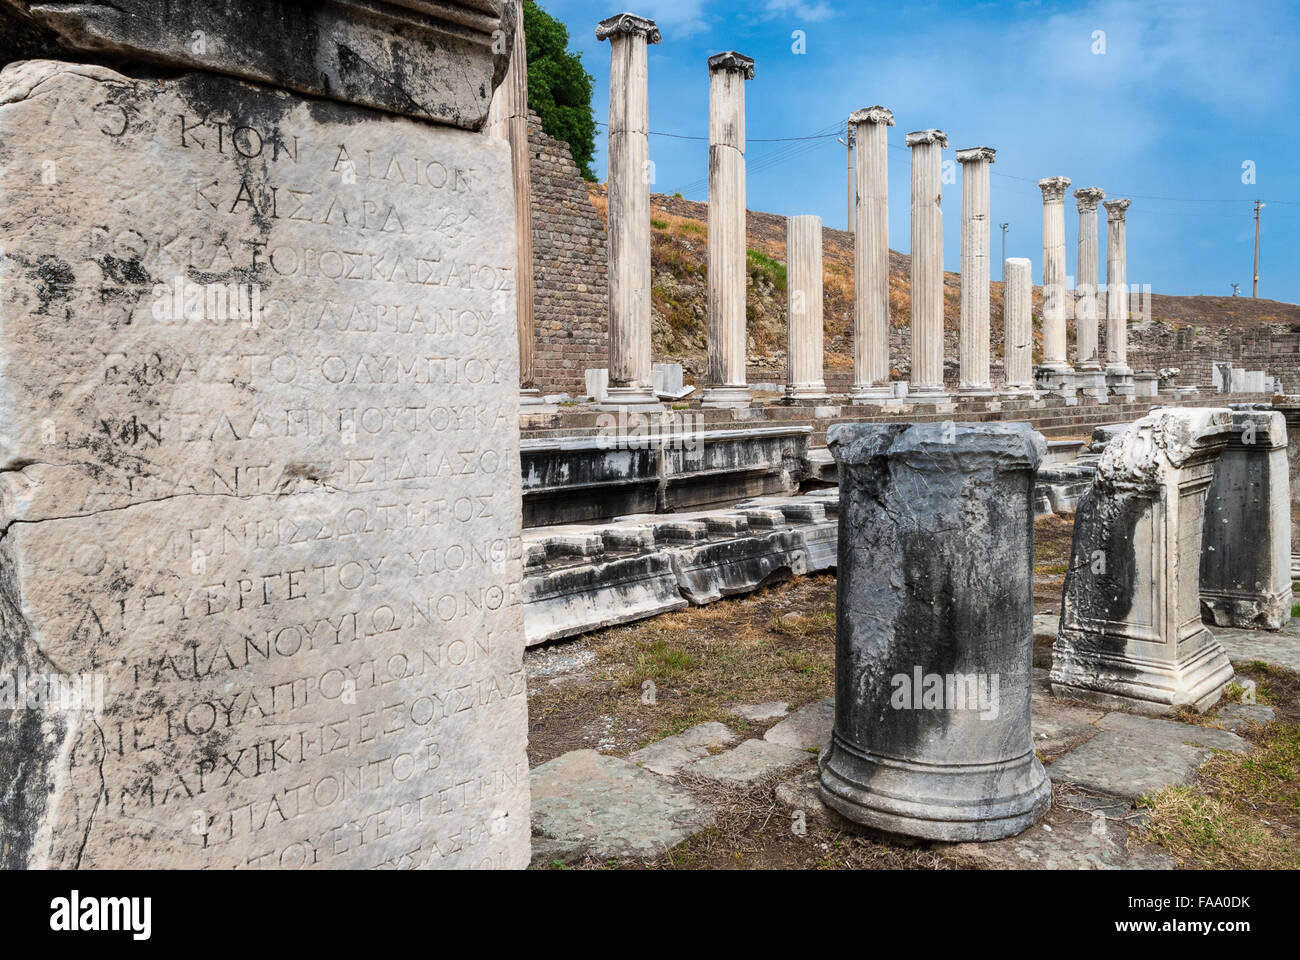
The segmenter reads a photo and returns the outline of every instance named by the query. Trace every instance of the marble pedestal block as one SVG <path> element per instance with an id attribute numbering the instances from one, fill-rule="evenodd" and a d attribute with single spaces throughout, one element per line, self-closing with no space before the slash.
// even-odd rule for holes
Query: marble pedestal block
<path id="1" fill-rule="evenodd" d="M 0 705 L 18 675 L 52 690 L 93 681 L 94 700 L 0 706 L 0 868 L 525 868 L 531 846 L 523 637 L 514 213 L 509 145 L 481 134 L 205 74 L 133 77 L 101 66 L 29 59 L 0 70 L 0 419 Z"/>
<path id="2" fill-rule="evenodd" d="M 1105 375 L 1106 385 L 1111 395 L 1123 400 L 1132 399 L 1138 395 L 1133 371 L 1119 371 L 1107 370 Z"/>
<path id="3" fill-rule="evenodd" d="M 1218 700 L 1233 671 L 1224 650 L 1201 621 L 1199 582 L 1202 534 L 1206 501 L 1216 464 L 1231 437 L 1231 412 L 1223 408 L 1162 408 L 1141 419 L 1104 448 L 1092 488 L 1080 500 L 1076 516 L 1072 557 L 1065 584 L 1063 613 L 1053 652 L 1051 683 L 1056 694 L 1153 714 L 1171 713 L 1186 705 L 1202 711 Z"/>
<path id="4" fill-rule="evenodd" d="M 1038 390 L 1043 393 L 1064 399 L 1067 405 L 1076 405 L 1078 401 L 1075 373 L 1072 369 L 1045 365 L 1040 365 L 1034 368 L 1035 383 Z"/>
<path id="5" fill-rule="evenodd" d="M 839 464 L 841 497 L 839 529 L 835 722 L 832 739 L 819 758 L 820 794 L 828 804 L 853 821 L 884 831 L 943 841 L 990 840 L 1018 833 L 1036 821 L 1050 805 L 1050 782 L 1034 753 L 1030 725 L 1032 643 L 1033 487 L 1047 444 L 1028 424 L 935 424 L 841 424 L 831 427 L 827 441 Z"/>
<path id="6" fill-rule="evenodd" d="M 1287 458 L 1290 511 L 1290 532 L 1292 548 L 1291 573 L 1293 579 L 1300 579 L 1300 555 L 1295 551 L 1300 550 L 1300 396 L 1287 395 L 1273 405 L 1276 409 L 1283 413 L 1287 429 Z"/>
<path id="7" fill-rule="evenodd" d="M 1233 409 L 1231 438 L 1217 465 L 1208 496 L 1203 533 L 1200 580 L 1202 619 L 1223 626 L 1278 630 L 1290 620 L 1292 593 L 1290 568 L 1291 536 L 1286 424 L 1283 413 L 1261 409 Z"/>

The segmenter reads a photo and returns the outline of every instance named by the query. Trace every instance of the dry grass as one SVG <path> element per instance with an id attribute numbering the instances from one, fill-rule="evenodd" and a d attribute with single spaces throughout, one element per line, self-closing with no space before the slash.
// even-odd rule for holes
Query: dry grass
<path id="1" fill-rule="evenodd" d="M 1207 761 L 1192 784 L 1168 788 L 1139 802 L 1152 816 L 1147 838 L 1167 849 L 1183 867 L 1203 869 L 1300 869 L 1300 675 L 1271 665 L 1254 663 L 1237 665 L 1237 674 L 1255 680 L 1258 703 L 1273 705 L 1278 717 L 1267 726 L 1249 725 L 1237 732 L 1253 744 L 1249 754 L 1222 753 Z M 1235 683 L 1225 695 L 1225 701 L 1240 695 L 1241 686 Z M 1200 720 L 1213 724 L 1213 714 Z"/>
<path id="2" fill-rule="evenodd" d="M 582 642 L 594 655 L 587 684 L 539 685 L 530 702 L 530 758 L 535 765 L 571 749 L 595 746 L 595 739 L 604 740 L 604 752 L 625 753 L 704 721 L 721 721 L 739 732 L 760 735 L 768 724 L 750 725 L 729 713 L 731 704 L 785 700 L 794 708 L 833 693 L 835 579 L 829 575 L 803 577 L 741 598 L 723 600 L 594 634 Z M 654 704 L 643 703 L 648 682 L 653 684 Z"/>

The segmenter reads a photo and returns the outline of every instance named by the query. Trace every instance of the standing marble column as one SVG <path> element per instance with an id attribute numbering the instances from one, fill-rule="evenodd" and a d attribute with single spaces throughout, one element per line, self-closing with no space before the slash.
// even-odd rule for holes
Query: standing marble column
<path id="1" fill-rule="evenodd" d="M 894 125 L 893 112 L 879 105 L 852 112 L 848 121 L 856 130 L 856 196 L 854 338 L 854 383 L 850 395 L 852 402 L 877 402 L 891 397 L 889 353 L 889 284 L 887 128 Z"/>
<path id="2" fill-rule="evenodd" d="M 522 0 L 508 0 L 515 8 L 516 26 L 508 69 L 501 84 L 494 93 L 487 122 L 489 135 L 508 141 L 511 148 L 515 214 L 517 309 L 521 412 L 528 413 L 530 407 L 545 406 L 535 383 L 534 352 L 535 320 L 535 294 L 531 221 L 532 193 L 528 131 L 527 72 L 526 49 Z"/>
<path id="3" fill-rule="evenodd" d="M 989 317 L 990 165 L 995 159 L 995 151 L 987 146 L 957 150 L 956 159 L 962 165 L 961 286 L 959 357 L 960 371 L 959 392 L 968 395 L 991 395 Z"/>
<path id="4" fill-rule="evenodd" d="M 1033 336 L 1032 329 L 1032 264 L 1028 258 L 1006 258 L 1003 272 L 1004 280 L 1004 367 L 1007 395 L 1034 394 L 1032 359 Z"/>
<path id="5" fill-rule="evenodd" d="M 596 30 L 597 40 L 611 40 L 608 200 L 609 382 L 606 406 L 614 409 L 629 406 L 652 410 L 659 408 L 651 377 L 651 291 L 647 60 L 648 44 L 661 42 L 661 34 L 653 21 L 626 12 L 601 21 Z"/>
<path id="6" fill-rule="evenodd" d="M 1042 279 L 1043 316 L 1042 361 L 1038 377 L 1045 388 L 1072 396 L 1072 370 L 1067 360 L 1066 305 L 1066 275 L 1064 195 L 1071 181 L 1068 177 L 1059 176 L 1042 179 L 1038 182 L 1043 198 L 1043 225 L 1042 229 L 1043 251 Z"/>
<path id="7" fill-rule="evenodd" d="M 822 223 L 819 216 L 802 215 L 787 218 L 787 294 L 788 316 L 787 355 L 787 401 L 825 399 L 828 395 L 824 379 L 823 350 L 823 282 Z"/>
<path id="8" fill-rule="evenodd" d="M 1087 396 L 1100 402 L 1105 402 L 1106 395 L 1105 380 L 1098 354 L 1098 325 L 1100 312 L 1098 306 L 1098 264 L 1099 256 L 1097 207 L 1105 195 L 1101 188 L 1091 187 L 1074 190 L 1079 218 L 1075 313 L 1076 321 L 1076 379 L 1080 388 Z"/>
<path id="9" fill-rule="evenodd" d="M 839 466 L 840 488 L 834 726 L 831 741 L 819 757 L 820 794 L 826 803 L 851 820 L 880 830 L 943 841 L 990 840 L 1018 833 L 1040 818 L 1050 804 L 1051 785 L 1033 747 L 1031 727 L 1035 475 L 1047 445 L 1028 423 L 936 423 L 836 424 L 828 431 L 828 445 Z"/>
<path id="10" fill-rule="evenodd" d="M 710 116 L 707 303 L 708 379 L 701 406 L 740 408 L 748 407 L 752 399 L 746 385 L 746 232 L 745 109 L 745 82 L 754 76 L 754 60 L 731 50 L 708 58 L 710 81 Z"/>
<path id="11" fill-rule="evenodd" d="M 1131 202 L 1128 198 L 1104 201 L 1107 214 L 1108 231 L 1107 258 L 1107 360 L 1105 369 L 1108 386 L 1116 395 L 1127 398 L 1135 395 L 1133 372 L 1127 363 L 1128 290 L 1126 274 L 1126 211 Z"/>
<path id="12" fill-rule="evenodd" d="M 943 260 L 941 196 L 941 151 L 949 145 L 945 134 L 937 129 L 909 132 L 904 141 L 912 151 L 911 192 L 911 286 L 912 364 L 909 399 L 922 402 L 941 402 L 947 400 L 943 382 L 944 334 Z"/>

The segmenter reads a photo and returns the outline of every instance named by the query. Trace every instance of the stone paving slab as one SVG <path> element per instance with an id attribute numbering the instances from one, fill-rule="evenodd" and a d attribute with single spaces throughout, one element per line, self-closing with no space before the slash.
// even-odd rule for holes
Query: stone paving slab
<path id="1" fill-rule="evenodd" d="M 1154 794 L 1166 786 L 1189 782 L 1199 766 L 1217 750 L 1246 751 L 1247 743 L 1232 732 L 1162 719 L 1112 712 L 1097 721 L 1099 732 L 1085 743 L 1050 764 L 1046 770 L 1053 782 L 1069 782 L 1092 791 L 1128 798 Z"/>
<path id="2" fill-rule="evenodd" d="M 743 719 L 755 722 L 777 719 L 787 716 L 789 709 L 789 704 L 784 701 L 771 701 L 758 704 L 735 704 L 728 708 L 730 713 Z"/>
<path id="3" fill-rule="evenodd" d="M 1105 710 L 1067 704 L 1051 699 L 1034 696 L 1031 701 L 1031 722 L 1034 748 L 1041 758 L 1047 758 L 1060 753 L 1073 744 L 1077 744 L 1096 735 L 1099 729 L 1096 725 L 1105 714 Z"/>
<path id="4" fill-rule="evenodd" d="M 681 773 L 720 782 L 731 786 L 746 786 L 771 776 L 792 770 L 815 758 L 805 751 L 764 740 L 751 739 L 728 751 L 699 760 L 682 769 Z"/>
<path id="5" fill-rule="evenodd" d="M 1245 663 L 1257 660 L 1293 671 L 1300 672 L 1300 624 L 1293 620 L 1283 630 L 1275 632 L 1268 631 L 1221 628 L 1208 625 L 1213 635 L 1223 646 L 1232 662 Z"/>
<path id="6" fill-rule="evenodd" d="M 691 727 L 683 732 L 658 741 L 630 754 L 627 759 L 638 766 L 664 776 L 674 776 L 686 765 L 709 755 L 711 749 L 728 746 L 738 739 L 738 735 L 721 722 L 708 722 Z"/>
<path id="7" fill-rule="evenodd" d="M 713 823 L 714 815 L 682 786 L 622 759 L 602 755 L 592 750 L 577 750 L 562 755 L 530 771 L 535 864 L 546 858 L 572 859 L 590 856 L 599 859 L 657 856 Z"/>
<path id="8" fill-rule="evenodd" d="M 1078 869 L 1133 870 L 1172 869 L 1177 864 L 1158 847 L 1137 842 L 1122 821 L 1101 818 L 1096 820 L 1073 820 L 1051 824 L 1036 824 L 1018 836 L 985 843 L 968 843 L 935 847 L 937 851 L 979 867 L 991 869 Z"/>
<path id="9" fill-rule="evenodd" d="M 1276 710 L 1271 706 L 1260 704 L 1230 704 L 1220 709 L 1214 719 L 1221 726 L 1230 731 L 1236 732 L 1248 724 L 1255 724 L 1264 725 L 1275 720 Z"/>
<path id="10" fill-rule="evenodd" d="M 833 829 L 854 833 L 865 832 L 864 828 L 824 803 L 820 796 L 818 770 L 814 767 L 776 785 L 775 794 L 776 800 L 792 812 L 803 811 L 806 820 L 819 822 Z"/>
<path id="11" fill-rule="evenodd" d="M 771 728 L 764 735 L 764 740 L 771 743 L 802 750 L 820 750 L 830 740 L 834 722 L 834 696 L 804 706 L 789 717 Z"/>

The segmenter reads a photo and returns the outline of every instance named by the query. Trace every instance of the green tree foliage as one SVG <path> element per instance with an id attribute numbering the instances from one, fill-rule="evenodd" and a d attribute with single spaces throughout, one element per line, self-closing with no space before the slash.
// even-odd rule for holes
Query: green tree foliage
<path id="1" fill-rule="evenodd" d="M 590 166 L 594 156 L 595 126 L 592 110 L 593 77 L 584 70 L 579 54 L 568 51 L 569 36 L 566 27 L 534 2 L 525 2 L 523 6 L 528 65 L 528 100 L 530 109 L 540 116 L 542 128 L 546 133 L 568 144 L 574 161 L 586 180 L 596 181 Z"/>

